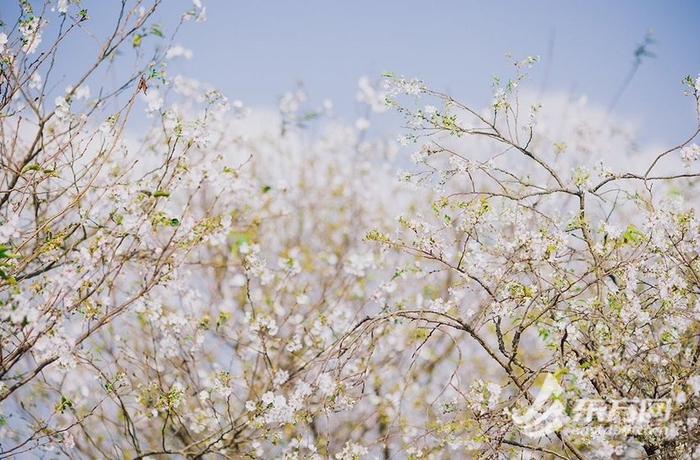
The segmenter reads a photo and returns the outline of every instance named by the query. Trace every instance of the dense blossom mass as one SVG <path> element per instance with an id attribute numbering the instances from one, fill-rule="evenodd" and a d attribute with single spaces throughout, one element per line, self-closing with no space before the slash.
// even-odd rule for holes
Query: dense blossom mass
<path id="1" fill-rule="evenodd" d="M 54 68 L 89 31 L 92 13 L 73 0 L 20 2 L 1 16 L 0 39 L 0 458 L 277 458 L 281 459 L 448 458 L 700 458 L 700 221 L 697 215 L 700 169 L 700 77 L 685 77 L 682 88 L 698 112 L 697 127 L 675 146 L 656 150 L 638 146 L 634 129 L 581 100 L 527 92 L 527 71 L 538 58 L 513 62 L 514 76 L 494 79 L 493 103 L 483 109 L 464 104 L 416 79 L 391 74 L 359 80 L 356 99 L 367 106 L 366 116 L 348 124 L 335 117 L 331 101 L 314 104 L 300 87 L 281 97 L 278 110 L 254 109 L 193 78 L 168 72 L 173 59 L 193 59 L 193 53 L 155 19 L 161 0 L 117 2 L 114 29 L 104 32 L 94 61 L 77 70 L 70 83 Z M 577 417 L 581 402 L 649 404 L 649 411 L 630 420 Z M 378 137 L 371 128 L 375 116 L 399 115 L 407 127 L 399 139 Z M 180 16 L 174 30 L 206 20 L 206 7 L 196 0 Z M 526 416 L 551 386 L 557 390 L 547 399 L 541 427 Z"/>

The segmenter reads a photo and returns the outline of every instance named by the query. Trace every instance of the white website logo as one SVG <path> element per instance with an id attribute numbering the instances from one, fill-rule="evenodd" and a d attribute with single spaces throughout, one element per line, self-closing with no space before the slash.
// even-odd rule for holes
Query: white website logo
<path id="1" fill-rule="evenodd" d="M 536 398 L 527 410 L 522 413 L 518 414 L 514 411 L 510 413 L 511 418 L 524 434 L 530 437 L 539 437 L 554 433 L 563 427 L 567 420 L 566 411 L 565 407 L 561 400 L 563 389 L 552 374 L 547 374 L 540 390 Z"/>
<path id="2" fill-rule="evenodd" d="M 524 435 L 535 438 L 555 433 L 566 425 L 569 430 L 585 432 L 594 423 L 605 424 L 622 434 L 632 434 L 652 430 L 664 432 L 663 423 L 670 419 L 672 404 L 672 399 L 590 399 L 584 398 L 576 400 L 569 415 L 567 415 L 563 389 L 553 374 L 547 374 L 536 398 L 525 411 L 508 411 L 510 417 Z"/>

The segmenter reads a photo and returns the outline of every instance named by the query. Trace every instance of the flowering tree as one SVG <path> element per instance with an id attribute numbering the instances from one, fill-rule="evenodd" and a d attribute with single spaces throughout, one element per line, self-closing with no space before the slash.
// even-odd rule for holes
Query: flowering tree
<path id="1" fill-rule="evenodd" d="M 0 423 L 0 457 L 134 458 L 557 458 L 692 457 L 699 437 L 700 228 L 692 202 L 697 187 L 700 125 L 684 143 L 656 154 L 637 150 L 633 131 L 593 108 L 549 95 L 538 102 L 520 89 L 535 58 L 516 63 L 512 79 L 494 82 L 494 101 L 485 111 L 465 105 L 416 81 L 387 74 L 381 86 L 361 78 L 357 97 L 372 112 L 398 111 L 407 121 L 407 133 L 401 140 L 415 164 L 396 181 L 394 170 L 407 164 L 394 141 L 369 136 L 366 118 L 350 126 L 335 121 L 330 102 L 314 108 L 301 88 L 282 96 L 278 112 L 249 109 L 197 80 L 168 73 L 168 61 L 192 55 L 155 21 L 160 1 L 123 1 L 94 61 L 68 86 L 53 74 L 68 42 L 88 30 L 91 14 L 70 0 L 41 5 L 20 0 L 17 21 L 0 32 Z M 635 420 L 579 418 L 582 401 L 650 404 Z M 205 19 L 205 8 L 196 0 L 176 26 Z M 700 82 L 688 76 L 686 93 L 698 104 Z"/>
<path id="2" fill-rule="evenodd" d="M 457 378 L 465 370 L 457 366 L 438 399 L 445 399 L 438 430 L 447 442 L 474 449 L 482 455 L 518 455 L 522 451 L 561 458 L 622 457 L 641 454 L 660 459 L 692 454 L 697 446 L 698 344 L 698 226 L 693 205 L 683 200 L 692 195 L 699 172 L 692 165 L 700 150 L 693 141 L 700 131 L 699 125 L 685 142 L 654 155 L 636 154 L 637 168 L 613 169 L 605 163 L 613 155 L 636 157 L 626 133 L 591 115 L 573 134 L 564 124 L 558 135 L 572 135 L 563 141 L 537 126 L 539 121 L 548 126 L 554 120 L 538 116 L 541 105 L 532 105 L 526 120 L 521 122 L 519 86 L 526 76 L 520 71 L 533 63 L 534 59 L 514 63 L 519 73 L 503 85 L 497 80 L 493 106 L 483 113 L 425 87 L 421 82 L 390 77 L 394 89 L 388 102 L 405 115 L 412 132 L 405 141 L 423 144 L 413 160 L 424 167 L 405 177 L 408 181 L 431 184 L 438 194 L 431 215 L 401 217 L 399 234 L 371 233 L 369 239 L 425 260 L 427 272 L 446 283 L 447 293 L 418 308 L 408 301 L 393 313 L 429 330 L 423 346 L 438 330 L 472 343 L 472 348 L 496 370 L 494 381 L 475 379 L 465 388 Z M 587 428 L 572 405 L 552 404 L 549 416 L 538 421 L 516 416 L 519 404 L 533 405 L 532 387 L 545 376 L 556 379 L 556 400 L 653 403 L 663 417 L 653 411 L 630 420 L 608 416 L 605 424 Z M 438 104 L 415 108 L 401 104 L 395 94 L 434 99 Z M 687 92 L 697 107 L 700 85 L 697 80 L 686 78 Z M 649 422 L 654 415 L 664 420 L 662 428 Z"/>

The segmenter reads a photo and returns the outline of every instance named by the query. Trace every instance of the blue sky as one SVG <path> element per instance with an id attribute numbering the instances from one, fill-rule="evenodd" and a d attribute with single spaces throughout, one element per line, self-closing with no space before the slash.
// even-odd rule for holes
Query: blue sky
<path id="1" fill-rule="evenodd" d="M 254 1 L 206 0 L 208 23 L 187 27 L 179 40 L 194 51 L 194 60 L 177 65 L 182 72 L 209 81 L 229 95 L 254 105 L 272 105 L 284 91 L 302 80 L 312 98 L 331 97 L 340 115 L 351 117 L 360 112 L 354 98 L 358 76 L 376 76 L 386 70 L 420 79 L 477 106 L 489 102 L 491 76 L 509 72 L 505 53 L 520 57 L 539 54 L 543 60 L 533 72 L 529 87 L 589 96 L 590 102 L 609 106 L 632 64 L 634 49 L 650 29 L 658 42 L 650 48 L 658 57 L 645 60 L 615 109 L 615 114 L 639 123 L 643 140 L 673 142 L 688 134 L 694 123 L 691 101 L 682 95 L 681 77 L 700 72 L 700 1 L 500 1 L 342 1 L 315 0 L 293 1 Z"/>
<path id="2" fill-rule="evenodd" d="M 640 142 L 671 144 L 683 139 L 694 126 L 694 108 L 689 98 L 683 96 L 682 76 L 700 74 L 700 0 L 659 1 L 645 0 L 532 1 L 302 0 L 270 1 L 202 0 L 208 10 L 208 21 L 201 24 L 187 23 L 175 41 L 195 51 L 193 60 L 172 62 L 169 71 L 208 81 L 232 99 L 240 99 L 250 106 L 275 106 L 280 95 L 302 81 L 313 102 L 332 98 L 338 115 L 351 120 L 363 112 L 355 98 L 359 76 L 378 77 L 384 71 L 422 79 L 435 89 L 443 90 L 478 108 L 490 102 L 492 75 L 510 75 L 506 52 L 518 57 L 541 55 L 542 61 L 532 72 L 528 85 L 530 89 L 563 92 L 577 98 L 585 94 L 591 103 L 608 107 L 630 69 L 635 48 L 651 29 L 657 42 L 650 48 L 658 57 L 646 59 L 614 109 L 615 114 L 640 126 Z M 117 0 L 82 0 L 92 19 L 84 26 L 104 36 L 114 23 Z M 96 53 L 96 42 L 82 39 L 72 42 L 70 52 L 60 60 L 60 70 L 68 76 Z M 165 0 L 159 18 L 167 30 L 192 3 L 188 0 Z M 13 20 L 15 0 L 1 0 L 0 17 Z"/>

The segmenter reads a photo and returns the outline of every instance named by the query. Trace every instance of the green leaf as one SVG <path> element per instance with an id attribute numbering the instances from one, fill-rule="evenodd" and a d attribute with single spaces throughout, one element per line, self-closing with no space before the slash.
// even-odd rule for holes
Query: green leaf
<path id="1" fill-rule="evenodd" d="M 143 35 L 139 34 L 137 34 L 136 36 L 135 34 L 132 44 L 134 48 L 139 47 L 141 44 L 143 39 Z"/>
<path id="2" fill-rule="evenodd" d="M 625 232 L 622 236 L 623 242 L 626 244 L 636 244 L 642 241 L 645 235 L 633 225 L 630 224 Z"/>
<path id="3" fill-rule="evenodd" d="M 42 168 L 41 167 L 39 164 L 33 163 L 34 164 L 30 164 L 24 167 L 23 172 L 34 171 L 41 171 Z"/>
<path id="4" fill-rule="evenodd" d="M 161 38 L 164 38 L 164 34 L 162 30 L 162 26 L 158 24 L 153 24 L 150 30 L 150 34 L 157 36 Z"/>
<path id="5" fill-rule="evenodd" d="M 73 407 L 73 402 L 69 399 L 62 395 L 61 398 L 60 402 L 56 404 L 55 408 L 57 412 L 64 413 L 66 409 L 69 409 Z"/>

